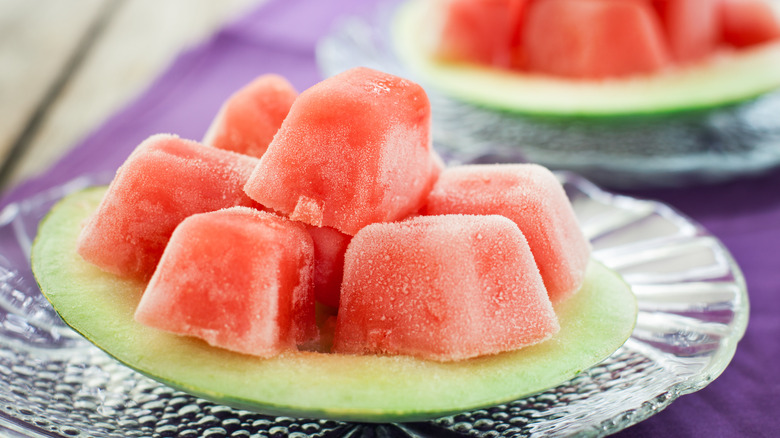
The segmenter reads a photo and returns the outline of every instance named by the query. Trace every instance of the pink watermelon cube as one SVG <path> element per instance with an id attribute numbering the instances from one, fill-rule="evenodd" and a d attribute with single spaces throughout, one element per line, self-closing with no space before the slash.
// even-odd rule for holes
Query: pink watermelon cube
<path id="1" fill-rule="evenodd" d="M 505 216 L 515 222 L 527 239 L 552 302 L 564 299 L 574 293 L 581 287 L 590 255 L 590 246 L 580 228 L 570 203 L 559 181 L 547 168 L 532 164 L 508 164 L 504 165 L 465 165 L 444 170 L 429 197 L 425 213 L 430 215 L 451 214 L 493 214 Z"/>
<path id="2" fill-rule="evenodd" d="M 670 58 L 659 20 L 650 4 L 644 1 L 624 0 L 546 0 L 530 3 L 525 18 L 521 39 L 524 50 L 524 67 L 530 71 L 573 78 L 594 79 L 652 73 L 670 64 Z"/>
<path id="3" fill-rule="evenodd" d="M 446 215 L 442 216 L 420 216 L 400 222 L 369 225 L 357 233 L 347 249 L 343 282 L 334 338 L 333 352 L 349 354 L 403 354 L 436 361 L 452 361 L 517 349 L 550 338 L 560 327 L 525 238 L 513 221 L 501 216 Z"/>
<path id="4" fill-rule="evenodd" d="M 721 24 L 721 38 L 724 43 L 737 48 L 747 47 L 773 41 L 780 40 L 780 20 L 770 4 L 763 0 L 720 0 L 718 16 Z"/>
<path id="5" fill-rule="evenodd" d="M 505 68 L 512 66 L 512 51 L 520 17 L 527 0 L 446 0 L 438 3 L 438 19 L 441 23 L 441 29 L 437 34 L 434 50 L 437 57 L 446 60 L 479 63 Z"/>
<path id="6" fill-rule="evenodd" d="M 311 238 L 303 225 L 269 213 L 245 207 L 232 208 L 193 215 L 181 222 L 174 232 L 136 310 L 135 317 L 138 322 L 162 330 L 203 339 L 211 345 L 242 353 L 264 357 L 277 355 L 317 338 L 313 289 L 314 250 Z"/>
<path id="7" fill-rule="evenodd" d="M 415 83 L 389 74 L 366 68 L 355 68 L 325 80 L 304 91 L 295 101 L 287 117 L 245 187 L 246 194 L 260 203 L 294 219 L 316 226 L 329 226 L 351 236 L 370 223 L 397 220 L 417 211 L 421 207 L 441 168 L 442 164 L 431 148 L 430 119 L 430 105 L 424 90 Z"/>
<path id="8" fill-rule="evenodd" d="M 262 208 L 243 192 L 243 187 L 258 162 L 256 158 L 205 146 L 170 135 L 155 135 L 142 142 L 119 169 L 99 207 L 81 232 L 78 243 L 78 253 L 86 260 L 111 273 L 145 280 L 151 276 L 175 227 L 185 218 L 193 214 L 239 205 Z"/>
<path id="9" fill-rule="evenodd" d="M 298 93 L 284 77 L 273 74 L 266 74 L 259 77 L 232 95 L 223 105 L 208 130 L 203 140 L 204 144 L 256 157 L 262 156 L 287 115 Z"/>
<path id="10" fill-rule="evenodd" d="M 703 59 L 715 52 L 719 43 L 720 33 L 718 10 L 720 0 L 651 0 L 660 18 L 672 58 L 678 63 L 685 64 Z"/>
<path id="11" fill-rule="evenodd" d="M 343 274 L 344 259 L 347 247 L 353 236 L 342 233 L 331 227 L 317 227 L 309 226 L 308 229 L 314 243 L 315 263 L 314 285 L 316 300 L 330 307 L 338 308 L 340 291 Z"/>

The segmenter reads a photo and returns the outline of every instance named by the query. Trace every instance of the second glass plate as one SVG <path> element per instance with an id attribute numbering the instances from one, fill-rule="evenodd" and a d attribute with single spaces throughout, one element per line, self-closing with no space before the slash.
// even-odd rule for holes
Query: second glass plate
<path id="1" fill-rule="evenodd" d="M 561 117 L 521 114 L 496 110 L 463 102 L 443 94 L 431 83 L 407 66 L 398 55 L 392 31 L 399 3 L 386 3 L 373 13 L 342 19 L 317 46 L 317 61 L 324 75 L 330 76 L 356 66 L 370 67 L 411 79 L 423 85 L 428 93 L 432 107 L 434 144 L 448 161 L 457 163 L 536 162 L 552 169 L 575 171 L 603 187 L 636 188 L 689 185 L 719 182 L 766 172 L 780 166 L 780 89 L 741 103 L 700 110 L 642 115 L 620 115 L 608 117 L 568 116 Z"/>

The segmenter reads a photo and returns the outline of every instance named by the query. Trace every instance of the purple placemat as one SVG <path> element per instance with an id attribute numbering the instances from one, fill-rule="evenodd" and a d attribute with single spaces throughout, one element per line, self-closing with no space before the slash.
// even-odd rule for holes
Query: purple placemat
<path id="1" fill-rule="evenodd" d="M 315 44 L 331 27 L 335 19 L 375 7 L 374 1 L 344 0 L 325 2 L 314 0 L 272 0 L 267 4 L 223 29 L 207 42 L 179 56 L 165 73 L 131 104 L 108 120 L 41 176 L 30 179 L 4 194 L 0 207 L 62 183 L 84 173 L 115 170 L 137 144 L 150 135 L 170 131 L 185 138 L 200 139 L 224 99 L 233 91 L 261 73 L 272 72 L 286 76 L 300 91 L 321 80 L 315 61 Z M 774 436 L 780 425 L 780 380 L 773 363 L 780 361 L 780 272 L 780 173 L 776 172 L 759 178 L 711 187 L 639 192 L 631 195 L 661 200 L 690 216 L 723 241 L 734 256 L 746 275 L 752 310 L 748 329 L 732 363 L 718 379 L 701 391 L 682 397 L 657 415 L 620 433 L 618 437 L 709 437 Z"/>
<path id="2" fill-rule="evenodd" d="M 621 437 L 775 437 L 780 429 L 780 377 L 775 364 L 780 358 L 780 241 L 780 171 L 759 177 L 715 186 L 672 190 L 635 192 L 630 195 L 654 198 L 670 205 L 697 221 L 722 241 L 732 254 L 741 268 L 746 279 L 750 304 L 750 318 L 746 333 L 739 344 L 732 362 L 719 378 L 700 391 L 680 398 L 659 414 L 617 435 Z"/>

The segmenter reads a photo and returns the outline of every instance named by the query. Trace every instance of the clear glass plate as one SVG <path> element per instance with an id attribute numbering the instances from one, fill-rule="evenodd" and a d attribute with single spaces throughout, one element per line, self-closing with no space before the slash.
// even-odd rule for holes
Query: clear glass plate
<path id="1" fill-rule="evenodd" d="M 437 91 L 435 86 L 405 65 L 396 54 L 391 30 L 397 4 L 387 3 L 372 13 L 342 19 L 317 45 L 317 62 L 324 75 L 329 76 L 356 66 L 366 66 L 412 79 L 425 87 L 431 101 L 434 144 L 448 161 L 464 163 L 483 162 L 536 162 L 552 169 L 575 171 L 603 187 L 630 188 L 676 186 L 720 182 L 750 175 L 760 174 L 780 166 L 780 90 L 741 103 L 704 110 L 642 116 L 624 116 L 607 118 L 538 116 L 509 113 L 458 101 Z"/>
<path id="2" fill-rule="evenodd" d="M 490 437 L 503 436 L 604 436 L 630 426 L 658 412 L 681 395 L 701 389 L 720 374 L 729 363 L 746 328 L 748 313 L 747 291 L 740 270 L 721 243 L 695 223 L 661 203 L 608 194 L 573 173 L 558 174 L 594 249 L 594 257 L 621 273 L 637 295 L 640 315 L 631 338 L 607 360 L 555 388 L 506 404 L 424 422 L 397 424 L 353 424 L 327 420 L 272 417 L 222 406 L 174 390 L 124 367 L 66 327 L 41 295 L 28 265 L 29 248 L 39 222 L 55 201 L 68 192 L 90 185 L 107 183 L 109 176 L 84 176 L 62 186 L 5 207 L 0 214 L 0 430 L 10 436 L 181 437 L 247 437 L 251 436 L 336 437 L 346 436 L 425 437 L 456 436 Z"/>

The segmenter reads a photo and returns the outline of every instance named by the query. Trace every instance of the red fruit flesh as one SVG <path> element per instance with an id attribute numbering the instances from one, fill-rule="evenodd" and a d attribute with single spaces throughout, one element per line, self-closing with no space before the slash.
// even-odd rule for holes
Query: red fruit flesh
<path id="1" fill-rule="evenodd" d="M 763 0 L 721 0 L 720 7 L 720 19 L 722 23 L 722 36 L 723 42 L 733 47 L 742 48 L 760 44 L 780 39 L 780 21 L 771 6 Z"/>
<path id="2" fill-rule="evenodd" d="M 504 216 L 515 222 L 526 238 L 537 263 L 551 301 L 557 302 L 569 297 L 581 287 L 590 256 L 590 245 L 582 233 L 571 205 L 562 187 L 552 172 L 541 166 L 530 164 L 507 164 L 503 165 L 467 165 L 445 169 L 430 194 L 425 214 L 431 215 L 452 214 L 492 214 Z"/>
<path id="3" fill-rule="evenodd" d="M 303 92 L 294 103 L 282 126 L 245 186 L 245 192 L 256 201 L 285 215 L 313 226 L 329 226 L 351 236 L 370 223 L 398 220 L 420 209 L 440 170 L 441 163 L 432 149 L 430 129 L 430 104 L 424 90 L 418 85 L 408 80 L 367 68 L 355 68 L 325 80 Z"/>
<path id="4" fill-rule="evenodd" d="M 527 242 L 515 224 L 503 216 L 446 215 L 442 216 L 423 216 L 401 222 L 369 225 L 356 235 L 347 250 L 344 278 L 333 348 L 333 352 L 353 354 L 404 354 L 437 361 L 451 361 L 516 349 L 546 339 L 558 330 L 558 323 Z"/>
<path id="5" fill-rule="evenodd" d="M 247 354 L 268 357 L 295 349 L 296 344 L 302 344 L 317 338 L 314 307 L 313 280 L 314 251 L 311 239 L 303 225 L 272 214 L 244 207 L 233 208 L 190 216 L 181 223 L 173 234 L 158 267 L 146 288 L 135 314 L 136 320 L 146 325 L 179 334 L 198 337 L 212 345 Z"/>
<path id="6" fill-rule="evenodd" d="M 259 77 L 232 95 L 223 105 L 204 138 L 203 143 L 219 148 L 253 156 L 258 158 L 262 156 L 281 125 L 298 93 L 286 79 L 277 75 L 267 74 Z"/>
<path id="7" fill-rule="evenodd" d="M 151 276 L 175 227 L 189 215 L 240 205 L 262 208 L 243 193 L 243 187 L 258 162 L 255 158 L 206 146 L 170 135 L 154 135 L 138 146 L 118 171 L 98 209 L 83 229 L 78 241 L 78 252 L 83 258 L 109 272 L 122 276 L 146 280 Z"/>
<path id="8" fill-rule="evenodd" d="M 720 38 L 719 31 L 718 0 L 650 0 L 661 20 L 671 56 L 675 62 L 683 64 L 702 60 L 715 52 Z"/>
<path id="9" fill-rule="evenodd" d="M 345 252 L 352 237 L 329 227 L 310 227 L 307 228 L 313 240 L 315 253 L 315 274 L 314 278 L 315 296 L 317 301 L 334 308 L 338 308 L 341 283 L 342 282 Z"/>
<path id="10" fill-rule="evenodd" d="M 669 58 L 661 33 L 660 25 L 650 6 L 644 2 L 629 0 L 547 0 L 530 3 L 522 36 L 526 69 L 532 72 L 573 78 L 596 79 L 651 73 L 669 65 Z"/>

